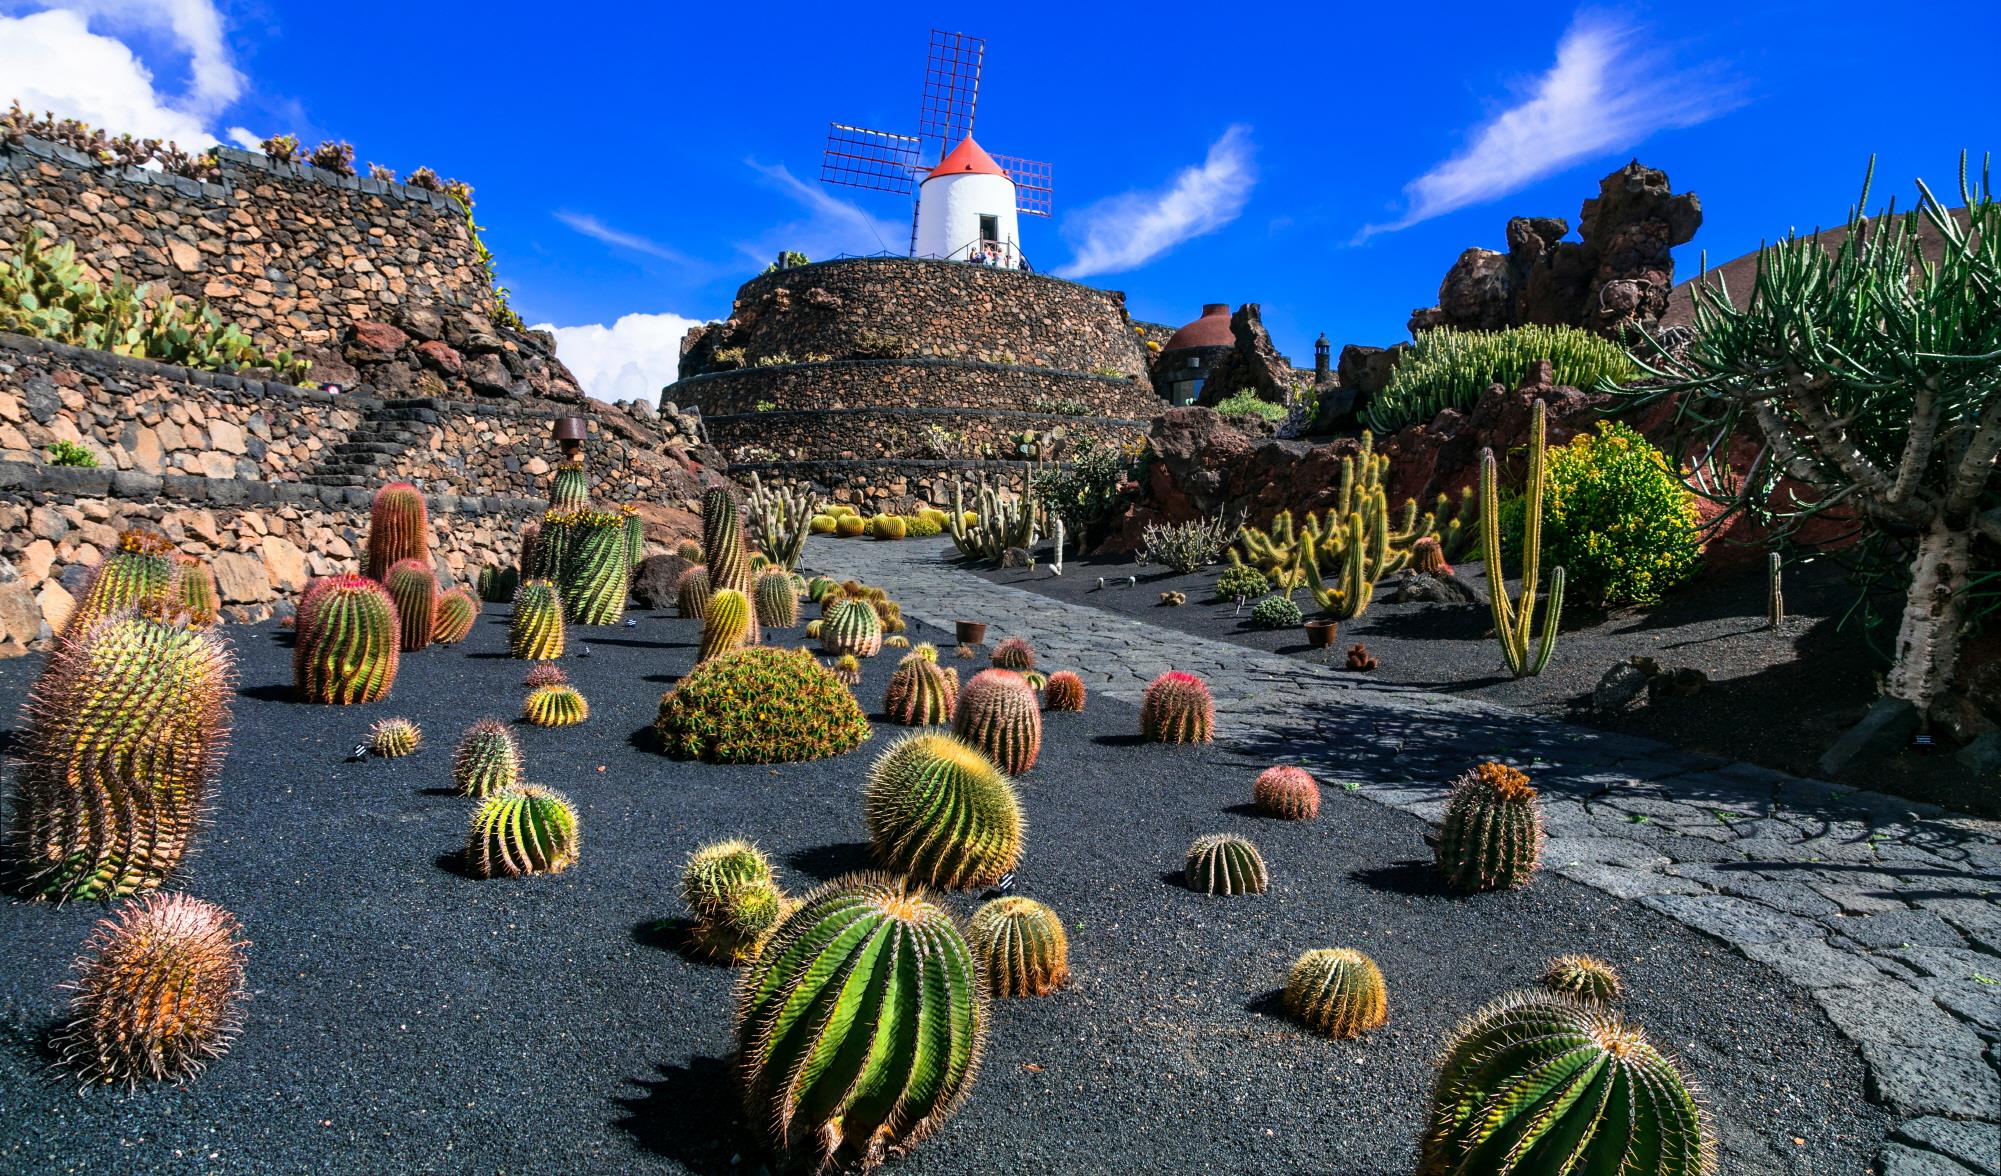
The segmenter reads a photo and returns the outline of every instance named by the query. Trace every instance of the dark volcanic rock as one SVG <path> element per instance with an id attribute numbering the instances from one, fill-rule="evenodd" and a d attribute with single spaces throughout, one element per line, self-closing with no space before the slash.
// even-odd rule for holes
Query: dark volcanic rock
<path id="1" fill-rule="evenodd" d="M 1211 407 L 1241 390 L 1252 390 L 1260 399 L 1279 404 L 1286 403 L 1291 388 L 1293 368 L 1288 360 L 1277 351 L 1261 321 L 1261 306 L 1255 303 L 1247 303 L 1236 311 L 1230 320 L 1236 348 L 1219 356 L 1212 364 L 1198 404 Z"/>
<path id="2" fill-rule="evenodd" d="M 678 556 L 670 553 L 650 556 L 640 562 L 632 578 L 631 595 L 642 607 L 664 611 L 675 607 L 677 599 L 676 585 L 680 577 L 692 564 Z"/>

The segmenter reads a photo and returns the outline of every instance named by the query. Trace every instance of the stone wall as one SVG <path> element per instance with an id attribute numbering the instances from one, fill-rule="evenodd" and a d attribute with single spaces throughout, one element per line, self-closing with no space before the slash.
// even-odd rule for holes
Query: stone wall
<path id="1" fill-rule="evenodd" d="M 869 459 L 893 460 L 905 456 L 953 461 L 1008 460 L 1018 458 L 1023 443 L 1057 452 L 1086 440 L 1120 446 L 1134 442 L 1148 426 L 1145 420 L 1050 414 L 1026 414 L 995 410 L 938 408 L 860 408 L 852 409 L 773 411 L 703 419 L 711 439 L 729 453 L 733 462 Z"/>
<path id="2" fill-rule="evenodd" d="M 747 480 L 753 472 L 768 486 L 807 487 L 824 499 L 847 504 L 868 513 L 883 511 L 906 512 L 921 502 L 952 509 L 954 483 L 964 485 L 970 508 L 983 478 L 995 485 L 1008 497 L 1026 491 L 1030 479 L 1039 469 L 1062 468 L 1061 463 L 996 460 L 947 460 L 920 458 L 880 459 L 857 458 L 804 461 L 747 461 L 731 463 L 732 476 Z"/>

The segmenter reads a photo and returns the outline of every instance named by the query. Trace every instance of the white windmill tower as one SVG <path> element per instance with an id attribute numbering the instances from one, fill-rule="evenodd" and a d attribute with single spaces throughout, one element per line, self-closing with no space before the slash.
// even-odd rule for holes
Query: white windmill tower
<path id="1" fill-rule="evenodd" d="M 820 179 L 825 183 L 915 195 L 910 256 L 984 262 L 1010 268 L 1029 268 L 1019 238 L 1018 214 L 1049 217 L 1053 210 L 1053 178 L 1050 164 L 1015 157 L 990 155 L 971 137 L 984 52 L 984 39 L 933 29 L 920 107 L 918 137 L 831 123 Z"/>

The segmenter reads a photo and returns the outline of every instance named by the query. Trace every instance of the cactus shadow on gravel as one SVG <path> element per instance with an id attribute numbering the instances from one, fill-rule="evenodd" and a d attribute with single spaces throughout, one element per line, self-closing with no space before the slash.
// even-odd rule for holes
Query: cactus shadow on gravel
<path id="1" fill-rule="evenodd" d="M 782 860 L 788 868 L 817 882 L 826 882 L 850 873 L 878 869 L 867 842 L 844 842 L 810 848 L 787 854 Z"/>
<path id="2" fill-rule="evenodd" d="M 1444 898 L 1458 898 L 1445 884 L 1434 863 L 1428 859 L 1407 859 L 1380 866 L 1351 870 L 1348 877 L 1375 890 L 1415 897 Z"/>
<path id="3" fill-rule="evenodd" d="M 656 1079 L 633 1078 L 626 1081 L 641 1092 L 614 1097 L 625 1114 L 616 1122 L 643 1150 L 674 1160 L 693 1173 L 716 1176 L 763 1169 L 739 1163 L 746 1141 L 735 1096 L 736 1074 L 726 1059 L 695 1056 L 686 1065 L 658 1064 Z"/>

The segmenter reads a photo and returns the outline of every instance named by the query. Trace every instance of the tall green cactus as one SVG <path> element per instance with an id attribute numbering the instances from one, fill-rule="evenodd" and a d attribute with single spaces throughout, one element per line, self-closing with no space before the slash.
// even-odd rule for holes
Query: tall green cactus
<path id="1" fill-rule="evenodd" d="M 200 822 L 204 801 L 222 765 L 233 690 L 233 657 L 219 636 L 172 622 L 160 602 L 99 620 L 53 650 L 25 707 L 16 817 L 30 890 L 43 898 L 108 900 L 158 886 L 179 865 Z"/>
<path id="2" fill-rule="evenodd" d="M 743 594 L 747 601 L 755 592 L 748 548 L 740 515 L 734 496 L 726 489 L 718 487 L 705 493 L 702 506 L 704 563 L 712 590 L 732 589 Z M 746 638 L 749 644 L 759 644 L 762 640 L 761 630 L 754 612 L 750 617 Z"/>
<path id="3" fill-rule="evenodd" d="M 645 539 L 644 522 L 639 513 L 636 504 L 629 503 L 621 506 L 618 513 L 623 521 L 628 561 L 629 566 L 635 568 L 645 557 Z"/>
<path id="4" fill-rule="evenodd" d="M 514 658 L 526 660 L 554 660 L 562 656 L 566 644 L 561 600 L 554 584 L 546 580 L 536 579 L 522 583 L 516 594 L 510 628 L 510 653 Z"/>
<path id="5" fill-rule="evenodd" d="M 583 462 L 563 462 L 555 470 L 551 479 L 549 501 L 551 509 L 564 512 L 578 512 L 589 508 L 589 485 Z"/>
<path id="6" fill-rule="evenodd" d="M 405 560 L 417 560 L 428 566 L 430 562 L 429 540 L 430 535 L 426 504 L 422 493 L 411 483 L 398 481 L 386 484 L 377 491 L 371 505 L 370 527 L 366 543 L 366 573 L 370 579 L 382 582 L 393 565 Z"/>
<path id="7" fill-rule="evenodd" d="M 1533 615 L 1541 555 L 1541 512 L 1545 478 L 1546 405 L 1540 398 L 1532 406 L 1524 508 L 1523 568 L 1519 606 L 1509 597 L 1501 555 L 1496 463 L 1491 449 L 1481 451 L 1480 489 L 1485 569 L 1495 629 L 1508 669 L 1518 678 L 1538 675 L 1545 669 L 1553 653 L 1562 611 L 1565 575 L 1563 567 L 1553 569 L 1545 607 L 1540 640 L 1534 643 Z"/>
<path id="8" fill-rule="evenodd" d="M 294 653 L 295 687 L 307 702 L 341 705 L 373 702 L 387 695 L 394 683 L 399 663 L 400 639 L 397 612 L 388 592 L 375 580 L 353 574 L 315 579 L 307 588 L 298 607 Z"/>
<path id="9" fill-rule="evenodd" d="M 754 537 L 758 545 L 770 560 L 788 572 L 795 568 L 809 534 L 813 510 L 813 496 L 809 487 L 797 487 L 790 490 L 766 488 L 757 474 L 752 472 L 748 508 Z"/>
<path id="10" fill-rule="evenodd" d="M 436 578 L 429 565 L 415 560 L 403 560 L 389 568 L 383 582 L 396 606 L 400 637 L 400 649 L 404 652 L 421 651 L 431 643 L 435 627 L 438 590 Z"/>
<path id="11" fill-rule="evenodd" d="M 613 625 L 623 618 L 628 596 L 631 567 L 623 518 L 614 512 L 581 511 L 568 521 L 563 568 L 558 583 L 569 622 L 584 625 Z"/>
<path id="12" fill-rule="evenodd" d="M 133 529 L 121 533 L 117 547 L 95 567 L 79 602 L 62 628 L 62 636 L 80 635 L 98 621 L 116 613 L 151 601 L 166 604 L 178 604 L 183 593 L 183 572 L 170 539 L 156 532 Z"/>
<path id="13" fill-rule="evenodd" d="M 905 880 L 855 874 L 815 890 L 779 927 L 738 987 L 735 1023 L 747 1120 L 758 1128 L 781 1164 L 825 1171 L 875 1167 L 893 1153 L 904 1153 L 934 1133 L 965 1096 L 975 1075 L 986 1030 L 987 1007 L 977 962 L 951 916 Z"/>
<path id="14" fill-rule="evenodd" d="M 995 485 L 983 480 L 978 493 L 978 509 L 972 521 L 967 521 L 963 485 L 955 480 L 953 488 L 953 510 L 948 521 L 950 532 L 959 551 L 972 558 L 990 561 L 1000 560 L 1010 548 L 1032 548 L 1036 540 L 1036 501 L 1032 485 L 1013 501 L 1003 501 Z"/>

